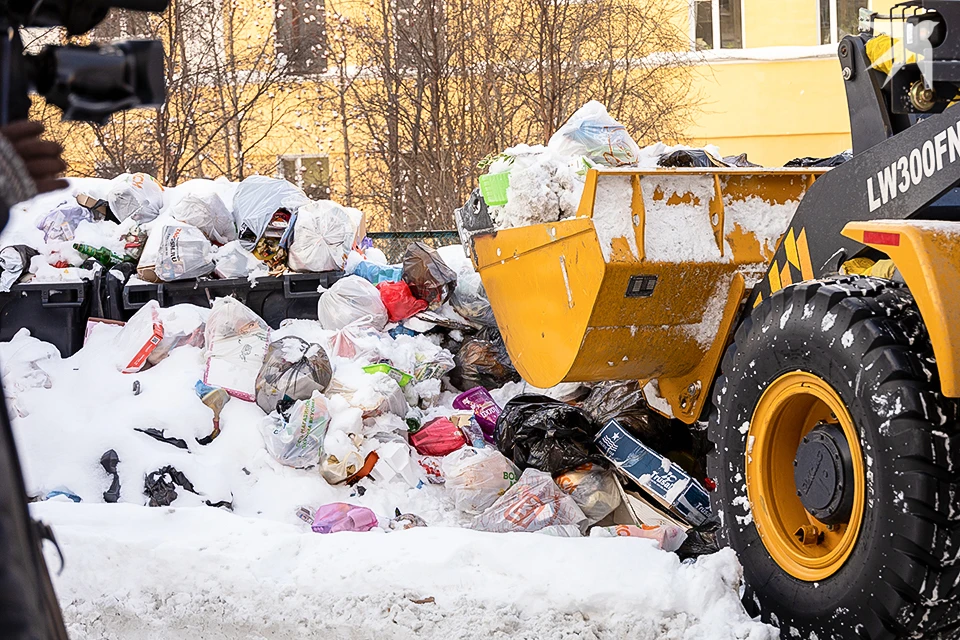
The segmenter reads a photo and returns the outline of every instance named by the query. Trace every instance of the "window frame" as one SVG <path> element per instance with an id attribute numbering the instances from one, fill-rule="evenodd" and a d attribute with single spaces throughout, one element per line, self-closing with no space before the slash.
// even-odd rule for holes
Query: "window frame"
<path id="1" fill-rule="evenodd" d="M 720 34 L 720 0 L 689 0 L 689 35 L 692 51 L 712 51 L 723 50 Z M 710 2 L 711 7 L 711 19 L 713 46 L 702 50 L 697 48 L 696 27 L 696 14 L 697 4 Z M 745 0 L 732 0 L 740 4 L 740 47 L 727 49 L 725 50 L 741 50 L 747 48 L 745 12 Z"/>
<path id="2" fill-rule="evenodd" d="M 819 46 L 838 45 L 840 40 L 839 35 L 839 11 L 838 4 L 839 0 L 826 0 L 829 4 L 830 40 L 824 44 L 823 31 L 823 25 L 821 17 L 821 0 L 815 0 L 816 19 L 817 29 L 817 42 Z M 873 0 L 862 0 L 868 9 L 872 10 Z"/>
<path id="3" fill-rule="evenodd" d="M 301 189 L 306 191 L 303 184 L 303 177 L 304 173 L 303 164 L 303 160 L 326 160 L 326 185 L 321 184 L 320 187 L 326 191 L 323 195 L 316 197 L 307 195 L 314 200 L 331 199 L 332 181 L 332 165 L 329 154 L 315 153 L 317 154 L 283 154 L 278 156 L 277 169 L 277 177 L 292 183 Z M 297 179 L 293 180 L 285 175 L 283 165 L 284 161 L 293 161 Z"/>

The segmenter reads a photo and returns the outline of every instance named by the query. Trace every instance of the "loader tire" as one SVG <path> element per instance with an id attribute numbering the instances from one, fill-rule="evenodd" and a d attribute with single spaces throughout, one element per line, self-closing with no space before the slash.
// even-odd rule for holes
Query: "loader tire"
<path id="1" fill-rule="evenodd" d="M 709 434 L 716 448 L 709 461 L 709 474 L 718 484 L 713 503 L 721 518 L 721 542 L 737 551 L 745 573 L 744 603 L 750 612 L 781 628 L 781 638 L 845 638 L 958 637 L 960 633 L 960 434 L 956 401 L 943 397 L 927 331 L 908 289 L 890 281 L 863 276 L 802 283 L 777 292 L 752 311 L 739 327 L 713 389 Z"/>

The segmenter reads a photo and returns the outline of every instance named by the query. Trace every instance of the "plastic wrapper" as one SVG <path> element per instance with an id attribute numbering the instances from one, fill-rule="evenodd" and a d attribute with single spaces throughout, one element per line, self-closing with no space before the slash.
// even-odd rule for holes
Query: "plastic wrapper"
<path id="1" fill-rule="evenodd" d="M 277 211 L 283 209 L 291 213 L 311 202 L 301 189 L 286 181 L 262 176 L 251 176 L 241 182 L 234 195 L 233 206 L 239 239 L 246 250 L 253 250 L 266 231 L 269 224 Z"/>
<path id="2" fill-rule="evenodd" d="M 445 480 L 442 470 L 442 457 L 430 456 L 421 456 L 418 463 L 425 473 L 427 480 L 430 484 L 444 484 Z"/>
<path id="3" fill-rule="evenodd" d="M 640 150 L 623 125 L 610 116 L 603 104 L 596 101 L 590 101 L 577 110 L 571 117 L 551 138 L 547 147 L 555 153 L 566 156 L 585 156 L 592 162 L 613 167 L 636 164 L 639 159 Z"/>
<path id="4" fill-rule="evenodd" d="M 655 540 L 659 548 L 665 551 L 672 552 L 678 551 L 688 536 L 681 528 L 674 525 L 665 524 L 656 526 L 640 525 L 620 525 L 605 527 L 594 527 L 590 532 L 590 537 L 631 537 Z"/>
<path id="5" fill-rule="evenodd" d="M 387 282 L 397 282 L 401 281 L 403 271 L 401 266 L 397 265 L 380 265 L 368 260 L 364 260 L 355 265 L 354 270 L 347 272 L 363 278 L 376 285 Z"/>
<path id="6" fill-rule="evenodd" d="M 593 464 L 589 463 L 555 477 L 555 481 L 560 489 L 572 497 L 577 503 L 587 518 L 589 524 L 597 523 L 616 509 L 621 504 L 621 491 L 614 472 Z"/>
<path id="7" fill-rule="evenodd" d="M 208 318 L 205 331 L 207 362 L 204 378 L 204 384 L 223 388 L 231 395 L 240 399 L 253 402 L 255 398 L 257 376 L 263 363 L 268 344 L 269 326 L 254 312 L 233 298 L 217 298 Z"/>
<path id="8" fill-rule="evenodd" d="M 353 476 L 363 467 L 364 459 L 359 449 L 363 439 L 358 435 L 339 430 L 328 430 L 323 442 L 323 450 L 321 455 L 320 468 L 321 475 L 329 484 L 339 484 Z"/>
<path id="9" fill-rule="evenodd" d="M 465 513 L 480 514 L 489 507 L 518 480 L 519 470 L 505 457 L 493 448 L 483 448 L 463 447 L 444 457 L 441 464 L 446 486 L 453 494 L 457 509 Z"/>
<path id="10" fill-rule="evenodd" d="M 637 381 L 606 381 L 596 384 L 583 404 L 583 408 L 589 418 L 598 426 L 603 426 L 613 419 L 632 432 L 648 446 L 657 451 L 669 451 L 672 432 L 670 420 L 649 409 L 644 398 L 642 387 Z"/>
<path id="11" fill-rule="evenodd" d="M 121 221 L 131 218 L 141 223 L 149 222 L 157 218 L 163 205 L 163 188 L 153 177 L 143 173 L 123 174 L 113 179 L 106 198 L 111 212 Z"/>
<path id="12" fill-rule="evenodd" d="M 151 300 L 139 309 L 124 326 L 114 339 L 114 348 L 117 355 L 116 361 L 117 369 L 124 373 L 135 373 L 141 370 L 146 364 L 149 357 L 162 341 L 164 337 L 164 330 L 162 324 L 159 303 L 155 300 Z"/>
<path id="13" fill-rule="evenodd" d="M 92 212 L 75 202 L 68 201 L 61 204 L 41 219 L 37 224 L 37 228 L 44 232 L 44 241 L 48 243 L 70 241 L 74 239 L 76 230 L 80 223 L 84 221 L 94 222 L 94 216 Z"/>
<path id="14" fill-rule="evenodd" d="M 355 225 L 345 210 L 339 205 L 330 201 L 315 201 L 298 209 L 292 240 L 288 249 L 288 265 L 292 270 L 306 272 L 318 272 L 343 269 L 348 254 L 352 248 L 357 230 Z"/>
<path id="15" fill-rule="evenodd" d="M 472 411 L 483 431 L 485 438 L 493 443 L 498 419 L 502 411 L 485 387 L 475 387 L 455 397 L 453 404 L 454 408 Z"/>
<path id="16" fill-rule="evenodd" d="M 456 273 L 446 265 L 435 250 L 422 242 L 415 242 L 407 247 L 403 260 L 403 279 L 409 286 L 411 291 L 416 298 L 426 301 L 429 309 L 434 310 L 440 307 L 448 298 L 457 279 Z"/>
<path id="17" fill-rule="evenodd" d="M 473 272 L 460 275 L 456 285 L 450 297 L 450 304 L 458 314 L 470 322 L 483 326 L 493 327 L 497 326 L 493 311 L 478 273 Z"/>
<path id="18" fill-rule="evenodd" d="M 573 499 L 559 489 L 550 474 L 527 468 L 517 482 L 511 487 L 486 510 L 475 518 L 471 524 L 471 528 L 491 532 L 535 532 L 545 528 L 560 525 L 573 525 L 582 528 L 587 518 Z"/>
<path id="19" fill-rule="evenodd" d="M 195 390 L 202 403 L 209 408 L 213 412 L 212 427 L 210 435 L 197 439 L 197 442 L 202 445 L 210 444 L 220 433 L 220 415 L 224 406 L 229 402 L 230 396 L 224 389 L 206 385 L 199 379 L 195 385 Z"/>
<path id="20" fill-rule="evenodd" d="M 409 287 L 405 281 L 399 282 L 385 282 L 377 285 L 383 304 L 387 311 L 389 322 L 401 322 L 427 309 L 427 303 L 413 296 Z"/>
<path id="21" fill-rule="evenodd" d="M 376 287 L 359 276 L 348 276 L 335 282 L 318 300 L 318 320 L 323 328 L 338 331 L 349 325 L 372 327 L 381 331 L 388 323 L 388 313 L 381 300 L 380 294 Z"/>
<path id="22" fill-rule="evenodd" d="M 148 355 L 147 362 L 150 366 L 154 366 L 167 357 L 172 350 L 181 347 L 188 346 L 204 348 L 204 340 L 205 322 L 194 305 L 178 305 L 170 308 L 160 310 L 161 322 L 163 326 L 163 336 L 160 342 L 152 352 Z M 181 320 L 193 316 L 192 321 L 181 322 Z"/>
<path id="23" fill-rule="evenodd" d="M 200 277 L 211 273 L 214 269 L 211 243 L 197 227 L 184 224 L 182 225 L 170 225 L 163 228 L 161 242 L 155 269 L 156 274 L 160 279 L 168 282 L 177 280 Z"/>
<path id="24" fill-rule="evenodd" d="M 321 452 L 329 421 L 329 414 L 324 396 L 315 391 L 312 396 L 305 400 L 297 400 L 285 415 L 274 411 L 263 419 L 261 429 L 268 452 L 281 464 L 297 468 L 305 468 L 317 465 L 320 461 Z"/>
<path id="25" fill-rule="evenodd" d="M 188 194 L 171 208 L 170 214 L 175 220 L 197 227 L 213 244 L 222 245 L 238 239 L 236 224 L 233 216 L 221 198 L 215 193 L 208 193 L 202 195 Z"/>
<path id="26" fill-rule="evenodd" d="M 317 533 L 334 533 L 344 531 L 365 532 L 377 527 L 378 522 L 374 512 L 367 508 L 343 503 L 332 503 L 321 507 L 316 511 L 311 529 Z"/>
<path id="27" fill-rule="evenodd" d="M 497 422 L 497 447 L 521 469 L 531 467 L 553 474 L 561 474 L 591 462 L 602 464 L 604 459 L 592 444 L 596 430 L 582 409 L 540 395 L 524 394 L 515 397 L 507 403 Z"/>
<path id="28" fill-rule="evenodd" d="M 417 527 L 426 527 L 427 523 L 421 518 L 414 514 L 406 514 L 402 513 L 397 508 L 395 517 L 390 520 L 387 526 L 388 531 L 397 531 L 406 530 Z"/>
<path id="29" fill-rule="evenodd" d="M 0 250 L 0 292 L 9 292 L 14 284 L 18 282 L 22 276 L 27 273 L 32 259 L 39 254 L 36 250 L 26 245 L 11 245 Z"/>
<path id="30" fill-rule="evenodd" d="M 277 409 L 280 403 L 306 400 L 316 393 L 322 393 L 329 386 L 332 375 L 332 366 L 324 349 L 319 344 L 311 344 L 295 336 L 289 336 L 270 343 L 256 380 L 256 402 L 264 412 L 269 413 Z"/>
<path id="31" fill-rule="evenodd" d="M 658 165 L 662 167 L 701 167 L 708 168 L 712 167 L 719 168 L 728 167 L 726 163 L 714 157 L 703 149 L 681 149 L 661 156 L 658 161 Z"/>
<path id="32" fill-rule="evenodd" d="M 450 373 L 451 380 L 460 390 L 481 386 L 489 389 L 498 388 L 509 382 L 519 382 L 521 377 L 513 366 L 500 333 L 495 327 L 482 330 L 472 337 L 464 341 L 455 356 L 456 367 Z"/>
<path id="33" fill-rule="evenodd" d="M 430 357 L 416 363 L 414 371 L 414 378 L 419 382 L 432 379 L 440 379 L 454 368 L 456 365 L 453 355 L 445 349 L 443 349 Z"/>
<path id="34" fill-rule="evenodd" d="M 214 273 L 218 278 L 246 278 L 252 272 L 261 267 L 263 263 L 250 252 L 243 248 L 239 241 L 233 241 L 224 245 L 217 250 L 213 257 L 215 266 Z"/>
<path id="35" fill-rule="evenodd" d="M 439 417 L 428 422 L 415 432 L 411 433 L 409 437 L 411 443 L 419 454 L 426 456 L 445 456 L 466 445 L 466 440 L 458 427 L 447 418 Z"/>

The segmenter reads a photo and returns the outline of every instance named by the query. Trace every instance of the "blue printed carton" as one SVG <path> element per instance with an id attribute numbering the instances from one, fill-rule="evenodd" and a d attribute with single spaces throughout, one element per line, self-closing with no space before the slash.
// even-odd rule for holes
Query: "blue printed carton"
<path id="1" fill-rule="evenodd" d="M 709 496 L 702 486 L 678 466 L 646 446 L 615 420 L 611 420 L 596 434 L 595 441 L 603 455 L 614 464 L 617 470 L 634 481 L 666 509 L 694 526 L 698 525 L 708 518 L 711 512 Z"/>

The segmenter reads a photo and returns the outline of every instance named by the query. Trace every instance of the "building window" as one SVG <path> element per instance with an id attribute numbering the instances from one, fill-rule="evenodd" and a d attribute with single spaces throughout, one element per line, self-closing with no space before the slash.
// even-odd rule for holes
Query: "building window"
<path id="1" fill-rule="evenodd" d="M 867 4 L 867 0 L 819 0 L 819 10 L 820 40 L 821 44 L 837 44 L 845 35 L 858 35 L 859 9 Z"/>
<path id="2" fill-rule="evenodd" d="M 290 74 L 305 74 L 324 73 L 327 69 L 327 45 L 324 6 L 323 0 L 275 0 L 276 12 L 276 32 L 278 52 L 285 56 Z"/>
<path id="3" fill-rule="evenodd" d="M 691 9 L 691 34 L 695 49 L 700 50 L 723 49 L 738 49 L 743 47 L 742 6 L 742 0 L 692 0 Z"/>
<path id="4" fill-rule="evenodd" d="M 281 177 L 300 187 L 308 197 L 315 200 L 330 198 L 330 175 L 329 158 L 325 156 L 282 156 L 279 161 Z"/>

